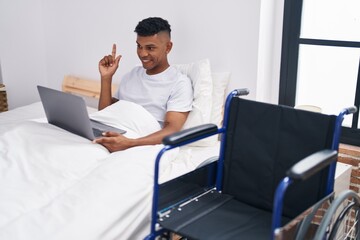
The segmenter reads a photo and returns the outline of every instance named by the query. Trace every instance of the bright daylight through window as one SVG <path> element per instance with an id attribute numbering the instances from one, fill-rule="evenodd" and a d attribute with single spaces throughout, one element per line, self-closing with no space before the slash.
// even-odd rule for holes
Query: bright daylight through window
<path id="1" fill-rule="evenodd" d="M 360 0 L 285 0 L 283 41 L 280 86 L 279 103 L 292 106 L 303 105 L 314 105 L 320 108 L 323 113 L 336 115 L 345 107 L 355 106 L 359 108 L 360 100 Z M 360 145 L 360 134 L 359 113 L 345 117 L 343 124 L 343 139 L 348 139 L 347 143 Z"/>
<path id="2" fill-rule="evenodd" d="M 310 104 L 315 105 L 320 107 L 324 113 L 334 114 L 338 114 L 342 108 L 354 105 L 355 91 L 357 82 L 360 50 L 359 48 L 332 46 L 325 46 L 301 44 L 299 50 L 299 56 L 296 101 L 296 105 Z M 303 4 L 301 28 L 300 38 L 311 39 L 318 39 L 360 42 L 360 0 L 305 0 Z M 351 127 L 352 116 L 348 116 L 344 121 L 344 126 Z"/>

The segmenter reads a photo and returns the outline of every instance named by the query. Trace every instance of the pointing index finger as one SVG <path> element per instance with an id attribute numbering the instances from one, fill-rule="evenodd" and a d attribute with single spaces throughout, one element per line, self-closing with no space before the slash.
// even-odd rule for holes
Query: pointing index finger
<path id="1" fill-rule="evenodd" d="M 113 44 L 112 51 L 112 56 L 114 60 L 116 57 L 116 44 Z"/>

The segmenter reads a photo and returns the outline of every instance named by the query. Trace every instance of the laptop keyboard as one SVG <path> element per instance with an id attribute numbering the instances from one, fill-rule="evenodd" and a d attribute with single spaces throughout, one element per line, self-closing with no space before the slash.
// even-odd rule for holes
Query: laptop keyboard
<path id="1" fill-rule="evenodd" d="M 101 137 L 103 132 L 109 132 L 107 131 L 115 132 L 121 134 L 127 133 L 126 132 L 126 131 L 117 128 L 102 124 L 102 123 L 97 122 L 93 120 L 91 120 L 91 122 L 93 133 L 95 137 Z"/>
<path id="2" fill-rule="evenodd" d="M 92 128 L 93 132 L 95 137 L 99 137 L 103 135 L 101 134 L 105 131 L 96 128 Z"/>

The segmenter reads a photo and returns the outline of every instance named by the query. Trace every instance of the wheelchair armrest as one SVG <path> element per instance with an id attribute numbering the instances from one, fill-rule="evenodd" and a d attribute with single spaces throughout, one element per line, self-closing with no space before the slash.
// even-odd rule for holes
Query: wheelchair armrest
<path id="1" fill-rule="evenodd" d="M 162 141 L 164 145 L 174 145 L 178 144 L 197 138 L 199 138 L 206 135 L 211 135 L 216 134 L 218 130 L 217 125 L 208 123 L 210 124 L 205 124 L 194 127 L 180 131 L 171 135 L 164 137 Z"/>
<path id="2" fill-rule="evenodd" d="M 296 164 L 290 169 L 287 172 L 287 176 L 295 180 L 305 180 L 311 176 L 324 168 L 329 165 L 333 162 L 337 160 L 337 151 L 333 150 L 325 149 L 312 154 L 309 156 L 305 158 Z"/>

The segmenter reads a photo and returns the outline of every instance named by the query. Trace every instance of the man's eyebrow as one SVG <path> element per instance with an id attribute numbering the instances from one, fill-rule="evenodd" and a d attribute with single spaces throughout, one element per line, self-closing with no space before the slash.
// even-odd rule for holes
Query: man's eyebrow
<path id="1" fill-rule="evenodd" d="M 148 47 L 150 46 L 151 47 L 156 47 L 156 44 L 152 43 L 148 44 L 143 45 Z M 141 44 L 140 43 L 136 41 L 137 45 L 141 46 Z"/>

